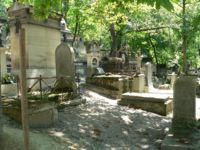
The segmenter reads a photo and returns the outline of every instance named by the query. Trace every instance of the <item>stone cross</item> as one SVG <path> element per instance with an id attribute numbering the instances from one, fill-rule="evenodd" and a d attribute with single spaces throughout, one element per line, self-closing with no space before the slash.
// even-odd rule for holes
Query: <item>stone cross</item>
<path id="1" fill-rule="evenodd" d="M 173 110 L 172 129 L 175 135 L 179 135 L 184 133 L 189 134 L 186 132 L 195 127 L 196 117 L 196 82 L 194 77 L 186 76 L 184 76 L 177 79 L 174 86 L 174 91 Z"/>

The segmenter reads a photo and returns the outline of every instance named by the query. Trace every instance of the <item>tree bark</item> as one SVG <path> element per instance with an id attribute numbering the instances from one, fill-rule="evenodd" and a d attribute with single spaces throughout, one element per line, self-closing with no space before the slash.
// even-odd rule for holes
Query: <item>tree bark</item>
<path id="1" fill-rule="evenodd" d="M 76 39 L 78 29 L 79 23 L 79 17 L 80 16 L 76 15 L 76 19 L 75 30 L 73 38 L 72 45 L 73 46 Z"/>
<path id="2" fill-rule="evenodd" d="M 183 8 L 182 13 L 182 20 L 183 18 L 182 27 L 182 48 L 183 62 L 183 73 L 187 74 L 187 56 L 186 52 L 187 46 L 187 40 L 186 25 L 186 15 L 185 17 L 186 9 L 186 0 L 183 0 L 182 5 L 182 10 Z"/>
<path id="3" fill-rule="evenodd" d="M 110 27 L 109 31 L 110 31 L 112 43 L 111 41 L 111 49 L 110 56 L 113 56 L 115 51 L 116 51 L 117 47 L 116 41 L 117 41 L 116 33 L 114 24 L 111 24 Z"/>
<path id="4" fill-rule="evenodd" d="M 116 31 L 115 28 L 114 24 L 111 24 L 109 31 L 110 31 L 112 43 L 111 41 L 111 49 L 110 56 L 115 56 L 115 52 L 121 48 L 122 38 L 122 30 Z"/>
<path id="5" fill-rule="evenodd" d="M 158 64 L 158 60 L 156 50 L 156 48 L 151 39 L 150 33 L 149 35 L 149 41 L 153 49 L 154 53 L 155 60 L 156 62 L 156 66 Z"/>
<path id="6" fill-rule="evenodd" d="M 3 150 L 4 148 L 3 133 L 3 115 L 2 112 L 3 114 L 2 110 L 3 110 L 2 106 L 1 91 L 1 79 L 0 82 L 0 146 Z M 0 53 L 0 67 L 1 65 L 1 51 Z M 0 69 L 0 80 L 1 78 L 1 67 Z"/>

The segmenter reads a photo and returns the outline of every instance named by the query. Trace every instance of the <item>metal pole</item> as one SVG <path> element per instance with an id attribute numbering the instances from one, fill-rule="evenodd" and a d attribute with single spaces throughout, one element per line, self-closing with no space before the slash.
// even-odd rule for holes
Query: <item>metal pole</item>
<path id="1" fill-rule="evenodd" d="M 29 128 L 28 111 L 28 105 L 26 93 L 26 75 L 26 62 L 25 41 L 25 29 L 22 28 L 20 31 L 19 37 L 20 39 L 20 80 L 21 98 L 21 107 L 22 123 L 24 134 L 24 146 L 25 150 L 29 150 Z"/>

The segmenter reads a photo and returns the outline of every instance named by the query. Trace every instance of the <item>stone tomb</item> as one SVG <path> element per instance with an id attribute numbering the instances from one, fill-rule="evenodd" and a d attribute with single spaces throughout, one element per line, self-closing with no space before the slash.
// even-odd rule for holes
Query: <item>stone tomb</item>
<path id="1" fill-rule="evenodd" d="M 118 101 L 119 106 L 120 105 L 129 106 L 138 109 L 140 109 L 148 111 L 159 114 L 160 115 L 164 115 L 164 116 L 172 112 L 172 96 L 168 95 L 170 94 L 156 93 L 124 93 L 124 95 L 123 93 L 120 101 Z"/>
<path id="2" fill-rule="evenodd" d="M 116 98 L 120 98 L 122 94 L 122 93 L 130 91 L 129 90 L 129 80 L 128 76 L 118 75 L 97 75 L 99 76 L 89 77 L 86 79 L 87 87 L 92 90 L 98 93 L 105 95 L 109 97 Z"/>
<path id="3" fill-rule="evenodd" d="M 185 76 L 178 78 L 175 83 L 174 88 L 173 115 L 172 123 L 170 132 L 169 132 L 164 141 L 162 144 L 161 149 L 164 150 L 199 150 L 200 148 L 200 143 L 199 138 L 200 140 L 200 134 L 198 130 L 197 131 L 196 118 L 196 79 L 193 77 L 188 76 Z"/>
<path id="4" fill-rule="evenodd" d="M 21 28 L 25 29 L 25 37 L 23 37 L 25 40 L 26 65 L 27 77 L 32 78 L 38 77 L 41 75 L 44 77 L 55 77 L 56 74 L 55 69 L 55 51 L 56 47 L 60 44 L 60 18 L 56 17 L 53 18 L 51 17 L 45 20 L 35 20 L 33 16 L 33 8 L 27 5 L 21 5 L 16 2 L 13 7 L 8 9 L 9 19 L 10 35 L 11 47 L 12 73 L 18 76 L 19 72 L 20 44 L 20 32 Z M 27 87 L 31 87 L 35 81 L 30 79 L 27 83 Z M 45 81 L 50 84 L 53 83 L 54 79 L 49 79 Z M 39 89 L 39 84 L 38 87 Z"/>

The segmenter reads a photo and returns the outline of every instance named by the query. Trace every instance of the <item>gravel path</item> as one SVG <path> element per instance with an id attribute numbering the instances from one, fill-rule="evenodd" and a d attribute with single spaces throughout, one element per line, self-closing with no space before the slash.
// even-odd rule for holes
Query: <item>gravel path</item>
<path id="1" fill-rule="evenodd" d="M 75 149 L 98 150 L 104 150 L 108 149 L 119 150 L 139 150 L 143 149 L 154 150 L 160 149 L 161 144 L 166 132 L 170 125 L 171 120 L 169 117 L 165 117 L 144 111 L 117 105 L 117 101 L 106 98 L 99 95 L 93 92 L 89 91 L 85 91 L 83 96 L 86 100 L 86 104 L 75 107 L 66 107 L 63 111 L 59 112 L 59 121 L 54 128 L 44 129 L 40 131 L 47 133 L 60 142 L 67 149 Z"/>
<path id="2" fill-rule="evenodd" d="M 59 112 L 59 121 L 52 128 L 36 129 L 31 129 L 30 135 L 33 142 L 32 145 L 34 145 L 34 150 L 46 150 L 48 146 L 48 150 L 159 150 L 162 142 L 169 127 L 171 122 L 171 118 L 157 115 L 149 112 L 144 111 L 117 105 L 117 101 L 106 98 L 95 93 L 90 91 L 84 91 L 83 98 L 86 99 L 86 103 L 78 106 L 71 106 L 66 108 Z M 15 129 L 15 136 L 20 135 L 21 142 L 19 140 L 18 144 L 22 142 L 22 132 L 19 125 L 10 121 L 5 121 L 4 126 L 10 126 Z M 12 136 L 13 132 L 11 128 L 8 133 Z"/>

